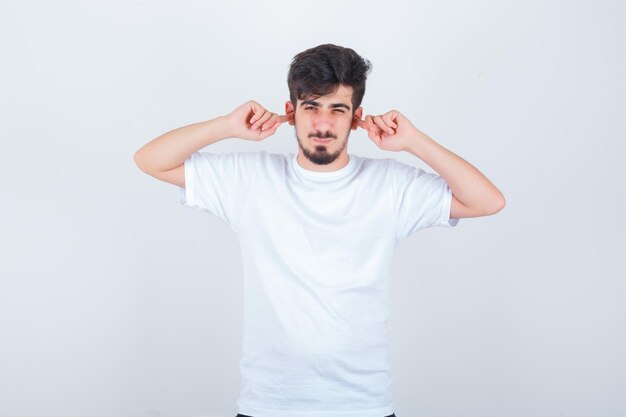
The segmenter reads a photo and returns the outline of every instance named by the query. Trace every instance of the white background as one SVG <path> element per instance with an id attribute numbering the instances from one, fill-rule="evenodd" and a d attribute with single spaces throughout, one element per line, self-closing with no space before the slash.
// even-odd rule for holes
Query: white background
<path id="1" fill-rule="evenodd" d="M 0 133 L 0 417 L 52 416 L 67 417 L 162 417 L 235 416 L 238 392 L 242 315 L 242 269 L 237 237 L 216 217 L 180 205 L 178 188 L 142 173 L 133 162 L 134 151 L 166 131 L 227 113 L 250 98 L 275 112 L 284 113 L 289 62 L 296 53 L 325 42 L 351 47 L 374 64 L 362 106 L 367 115 L 398 109 L 425 133 L 481 170 L 504 193 L 508 206 L 495 216 L 462 219 L 456 228 L 424 230 L 399 244 L 391 271 L 390 355 L 397 417 L 626 416 L 626 321 L 625 214 L 626 7 L 619 1 L 409 1 L 317 1 L 307 2 L 115 1 L 4 1 L 0 7 Z M 230 139 L 211 145 L 211 151 L 264 150 L 287 153 L 298 151 L 292 126 L 284 124 L 273 137 L 259 143 Z M 433 171 L 414 155 L 381 151 L 361 129 L 350 134 L 349 152 L 370 157 L 391 157 Z"/>

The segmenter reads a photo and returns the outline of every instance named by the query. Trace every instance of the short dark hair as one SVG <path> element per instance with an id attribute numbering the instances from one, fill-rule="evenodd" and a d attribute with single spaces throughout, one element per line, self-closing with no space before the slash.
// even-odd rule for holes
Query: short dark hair
<path id="1" fill-rule="evenodd" d="M 342 83 L 353 88 L 352 98 L 353 114 L 360 105 L 364 96 L 366 79 L 373 66 L 369 61 L 361 57 L 352 49 L 332 44 L 322 44 L 299 53 L 293 57 L 288 74 L 288 84 L 290 99 L 294 106 L 297 107 L 297 99 L 302 100 L 311 97 L 318 97 L 334 93 Z"/>

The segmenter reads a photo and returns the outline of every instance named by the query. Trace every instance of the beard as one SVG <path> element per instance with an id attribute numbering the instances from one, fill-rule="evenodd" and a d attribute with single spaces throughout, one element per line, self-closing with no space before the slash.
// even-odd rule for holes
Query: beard
<path id="1" fill-rule="evenodd" d="M 298 145 L 302 151 L 303 155 L 311 162 L 318 165 L 327 165 L 335 161 L 340 155 L 346 147 L 348 142 L 349 130 L 340 148 L 332 153 L 328 151 L 328 146 L 333 144 L 340 139 L 334 138 L 327 144 L 314 143 L 314 137 L 312 136 L 307 139 L 312 145 L 312 149 L 305 147 L 297 134 L 297 128 L 294 129 Z M 325 135 L 320 135 L 316 137 L 326 138 L 331 137 L 328 133 Z"/>

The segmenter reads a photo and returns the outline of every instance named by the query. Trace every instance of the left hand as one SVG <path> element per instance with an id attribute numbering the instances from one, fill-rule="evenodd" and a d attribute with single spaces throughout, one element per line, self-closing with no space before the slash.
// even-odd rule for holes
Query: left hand
<path id="1" fill-rule="evenodd" d="M 416 137 L 422 134 L 406 117 L 396 110 L 391 110 L 384 114 L 376 116 L 367 115 L 364 120 L 359 120 L 358 126 L 368 131 L 368 137 L 381 149 L 395 152 L 400 151 L 407 150 L 409 143 L 416 140 Z"/>

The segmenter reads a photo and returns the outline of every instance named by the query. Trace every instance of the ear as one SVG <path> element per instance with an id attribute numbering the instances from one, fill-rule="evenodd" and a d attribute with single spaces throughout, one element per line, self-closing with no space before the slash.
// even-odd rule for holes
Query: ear
<path id="1" fill-rule="evenodd" d="M 293 126 L 294 124 L 295 111 L 292 103 L 289 99 L 285 104 L 285 112 L 288 117 L 289 117 L 288 123 Z"/>
<path id="2" fill-rule="evenodd" d="M 352 127 L 351 125 L 352 130 L 357 130 L 359 126 L 359 121 L 362 120 L 362 116 L 363 110 L 362 106 L 359 106 L 355 112 L 354 117 L 352 123 Z"/>

